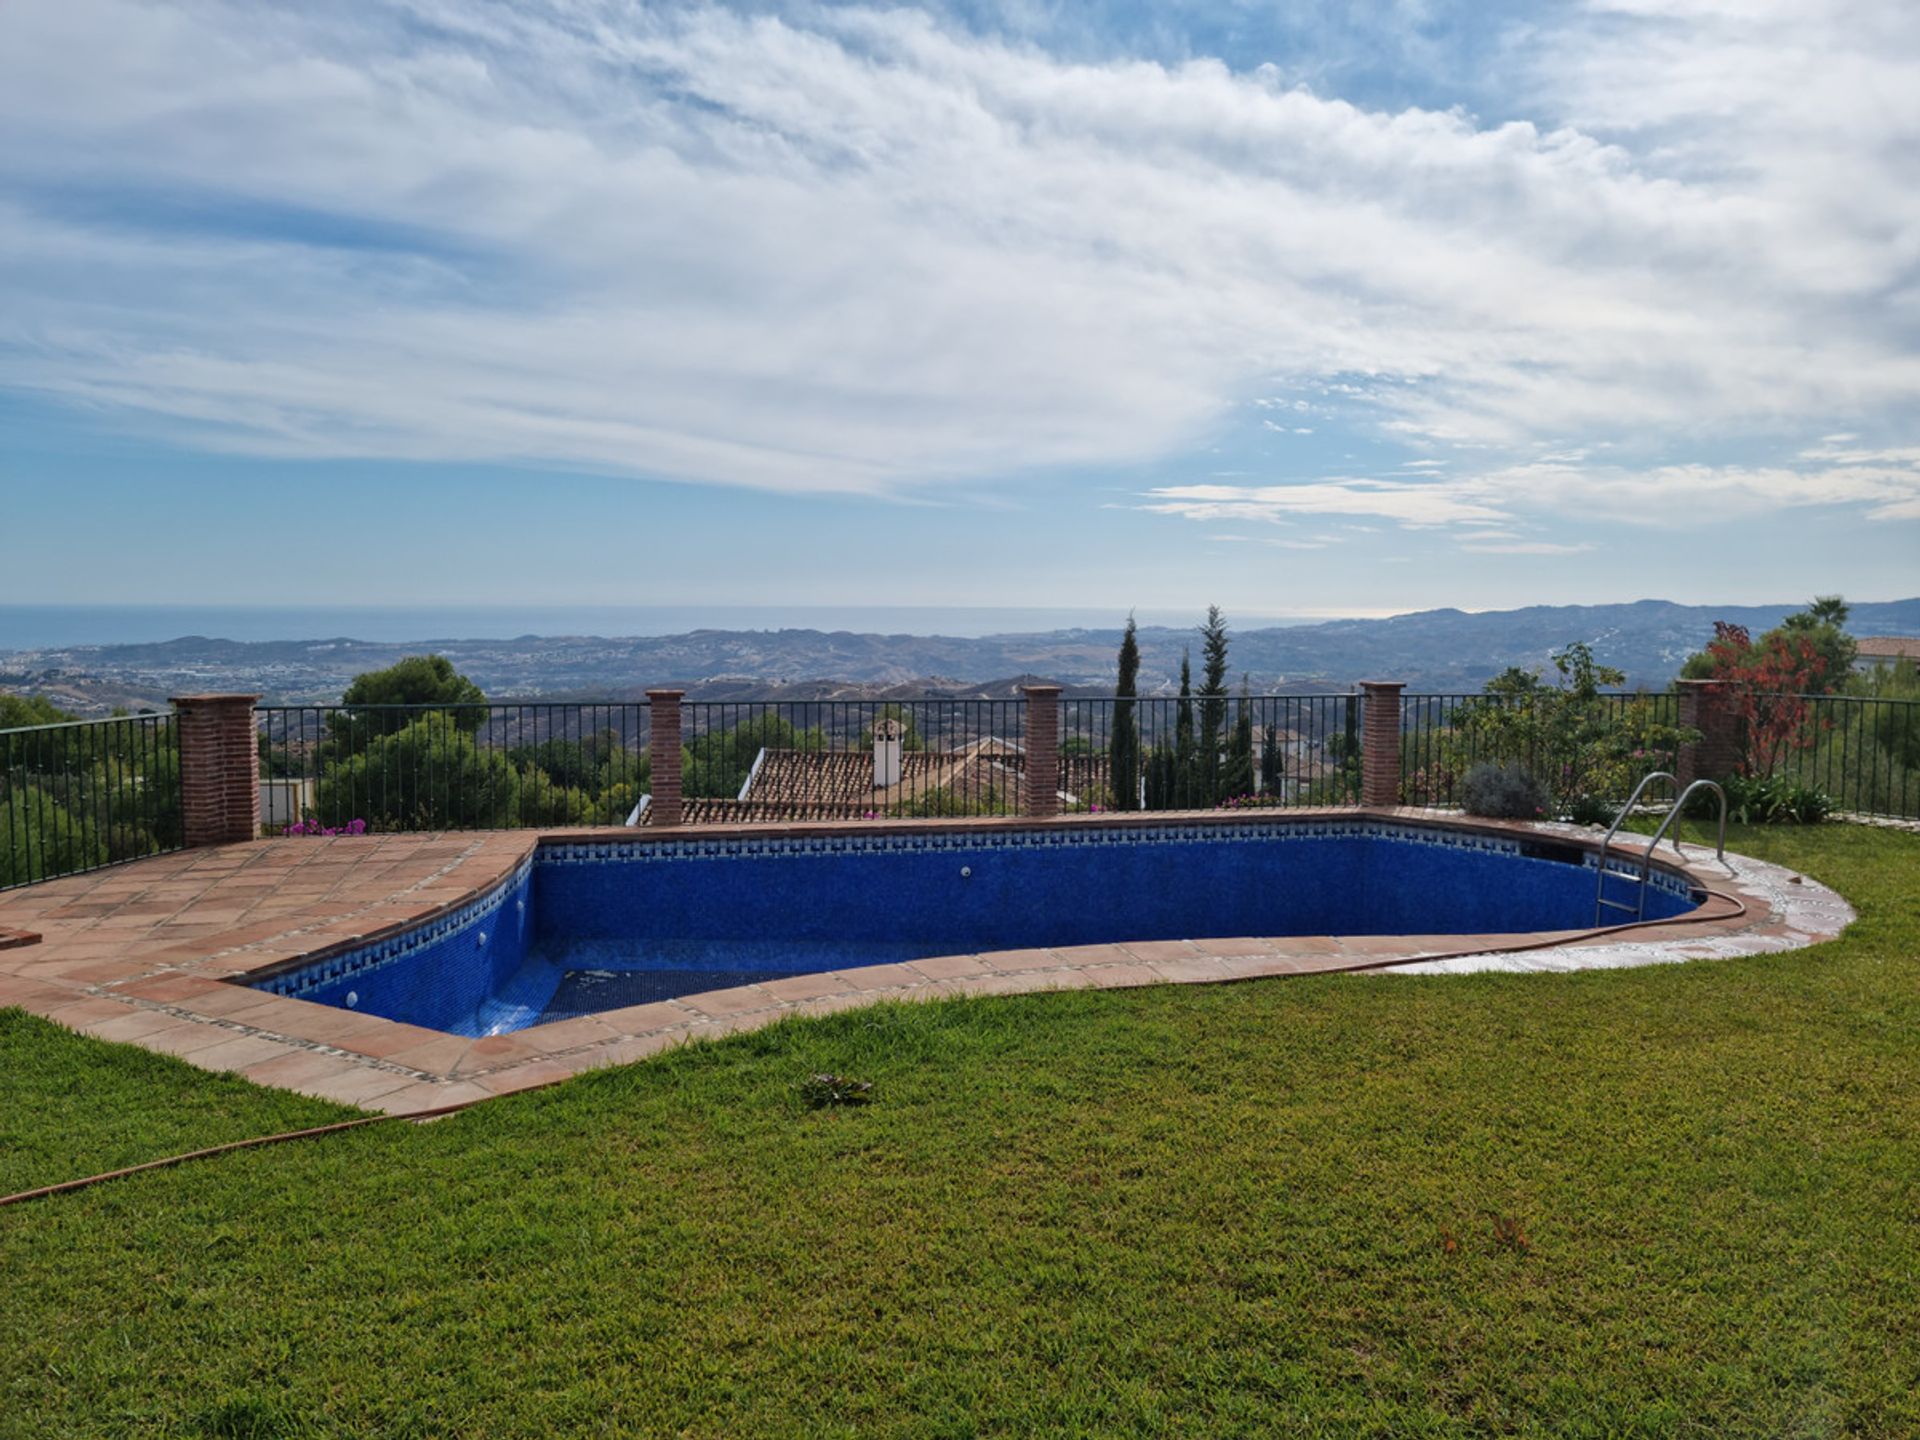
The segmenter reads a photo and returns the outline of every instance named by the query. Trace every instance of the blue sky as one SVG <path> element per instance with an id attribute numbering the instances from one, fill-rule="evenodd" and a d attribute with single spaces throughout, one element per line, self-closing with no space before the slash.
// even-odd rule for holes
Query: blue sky
<path id="1" fill-rule="evenodd" d="M 441 1 L 315 7 L 10 0 L 0 17 L 0 602 L 985 605 L 1314 614 L 1634 599 L 1764 602 L 1835 590 L 1873 600 L 1920 593 L 1920 88 L 1920 16 L 1907 1 L 1607 0 L 1582 5 L 965 3 L 932 8 Z"/>

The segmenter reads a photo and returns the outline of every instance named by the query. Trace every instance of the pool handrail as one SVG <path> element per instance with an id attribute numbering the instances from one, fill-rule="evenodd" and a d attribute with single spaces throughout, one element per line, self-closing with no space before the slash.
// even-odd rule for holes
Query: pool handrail
<path id="1" fill-rule="evenodd" d="M 1658 780 L 1669 781 L 1677 790 L 1680 782 L 1672 772 L 1650 771 L 1638 781 L 1603 838 L 1596 860 L 1596 881 L 1594 925 L 1598 929 L 1604 918 L 1603 911 L 1609 908 L 1633 912 L 1637 919 L 1644 919 L 1646 889 L 1650 878 L 1651 858 L 1654 846 L 1650 845 L 1643 856 L 1638 905 L 1632 906 L 1605 898 L 1604 885 L 1609 872 L 1607 863 L 1615 837 L 1627 818 L 1634 810 L 1647 786 Z"/>
<path id="2" fill-rule="evenodd" d="M 1682 788 L 1640 858 L 1638 904 L 1633 906 L 1604 898 L 1604 885 L 1609 872 L 1607 862 L 1616 835 L 1648 786 L 1659 779 L 1680 787 L 1678 777 L 1670 772 L 1651 771 L 1641 778 L 1616 816 L 1602 841 L 1596 860 L 1596 887 L 1595 926 L 1599 928 L 1604 918 L 1603 911 L 1609 908 L 1633 912 L 1638 920 L 1644 920 L 1646 896 L 1650 883 L 1652 862 L 1660 842 L 1681 815 L 1693 794 L 1700 789 L 1712 790 L 1719 802 L 1719 820 L 1716 851 L 1719 862 L 1725 865 L 1725 835 L 1727 804 L 1723 787 L 1709 779 L 1696 779 Z M 1685 855 L 1677 831 L 1671 839 L 1675 853 L 1684 861 Z"/>

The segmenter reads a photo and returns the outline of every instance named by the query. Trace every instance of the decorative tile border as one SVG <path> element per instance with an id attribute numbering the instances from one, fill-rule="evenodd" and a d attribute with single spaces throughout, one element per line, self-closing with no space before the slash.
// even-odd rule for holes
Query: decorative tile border
<path id="1" fill-rule="evenodd" d="M 670 840 L 542 841 L 534 860 L 540 866 L 684 862 L 741 858 L 786 859 L 865 854 L 904 854 L 1127 846 L 1266 844 L 1313 840 L 1376 839 L 1448 849 L 1497 854 L 1595 862 L 1592 852 L 1572 841 L 1553 843 L 1526 836 L 1362 817 L 1346 818 L 1303 817 L 1298 819 L 1146 825 L 1079 825 L 987 830 L 950 829 L 797 836 L 762 835 L 704 836 Z M 1685 879 L 1657 861 L 1653 872 L 1671 893 L 1685 895 L 1690 888 Z"/>

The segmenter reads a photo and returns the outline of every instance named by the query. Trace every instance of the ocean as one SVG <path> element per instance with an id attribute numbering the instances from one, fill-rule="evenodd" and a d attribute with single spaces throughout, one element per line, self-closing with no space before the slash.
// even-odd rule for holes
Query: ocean
<path id="1" fill-rule="evenodd" d="M 1118 629 L 1124 611 L 1042 607 L 626 606 L 105 606 L 0 605 L 0 652 L 76 646 L 149 643 L 193 636 L 249 641 L 346 638 L 384 642 L 507 639 L 525 635 L 626 637 L 680 634 L 699 629 L 744 630 L 791 629 L 969 637 L 1078 628 Z M 1194 625 L 1203 617 L 1196 613 L 1140 610 L 1136 615 L 1141 625 Z M 1235 615 L 1235 627 L 1299 623 L 1309 617 Z"/>

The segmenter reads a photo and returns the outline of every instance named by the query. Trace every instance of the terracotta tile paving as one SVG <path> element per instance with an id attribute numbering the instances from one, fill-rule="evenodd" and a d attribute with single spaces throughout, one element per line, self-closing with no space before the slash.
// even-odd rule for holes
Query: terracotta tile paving
<path id="1" fill-rule="evenodd" d="M 1031 970 L 1057 968 L 1063 963 L 1058 952 L 1050 948 L 1033 949 L 1029 948 L 982 953 L 977 958 L 982 961 L 984 970 L 996 972 L 1015 972 Z"/>
<path id="2" fill-rule="evenodd" d="M 384 1057 L 390 1064 L 423 1074 L 449 1074 L 465 1055 L 472 1042 L 468 1037 L 444 1035 L 433 1040 L 393 1052 Z"/>
<path id="3" fill-rule="evenodd" d="M 706 1017 L 719 1018 L 765 1009 L 776 1002 L 773 997 L 755 986 L 744 986 L 680 997 L 678 1003 Z"/>
<path id="4" fill-rule="evenodd" d="M 182 1057 L 189 1057 L 193 1052 L 224 1044 L 235 1037 L 236 1032 L 221 1026 L 197 1021 L 175 1019 L 167 1028 L 149 1032 L 138 1037 L 138 1042 L 142 1047 Z"/>
<path id="5" fill-rule="evenodd" d="M 100 1039 L 119 1042 L 136 1042 L 145 1037 L 174 1028 L 182 1023 L 177 1016 L 163 1011 L 149 1010 L 132 1010 L 115 1017 L 80 1023 L 78 1027 Z"/>
<path id="6" fill-rule="evenodd" d="M 1121 947 L 1132 959 L 1149 963 L 1160 961 L 1175 961 L 1191 959 L 1202 953 L 1195 941 L 1185 940 L 1124 941 Z"/>
<path id="7" fill-rule="evenodd" d="M 932 957 L 908 962 L 911 968 L 934 980 L 942 980 L 986 972 L 990 967 L 976 955 L 956 955 L 956 956 Z"/>
<path id="8" fill-rule="evenodd" d="M 402 1073 L 372 1070 L 354 1070 L 285 1087 L 319 1098 L 345 1104 L 375 1109 L 388 1109 L 377 1101 L 396 1091 L 414 1088 L 419 1083 L 415 1077 Z"/>
<path id="9" fill-rule="evenodd" d="M 273 1060 L 305 1056 L 310 1053 L 286 1042 L 273 1040 L 262 1036 L 234 1035 L 224 1041 L 192 1052 L 186 1056 L 194 1065 L 213 1071 L 244 1071 Z"/>
<path id="10" fill-rule="evenodd" d="M 762 983 L 759 988 L 780 1001 L 796 1001 L 812 999 L 833 994 L 858 993 L 855 984 L 840 974 L 829 972 L 815 975 L 800 975 Z"/>
<path id="11" fill-rule="evenodd" d="M 1148 961 L 1148 966 L 1165 980 L 1176 983 L 1200 983 L 1218 981 L 1227 978 L 1229 973 L 1224 962 L 1210 957 L 1191 957 L 1187 958 Z"/>
<path id="12" fill-rule="evenodd" d="M 697 1018 L 693 1013 L 671 1001 L 659 1001 L 603 1012 L 598 1016 L 602 1022 L 626 1036 L 642 1035 L 684 1025 Z"/>
<path id="13" fill-rule="evenodd" d="M 255 1081 L 394 1113 L 414 1113 L 541 1084 L 598 1066 L 631 1063 L 682 1042 L 758 1027 L 786 1014 L 827 1014 L 884 1000 L 1215 981 L 1357 969 L 1393 974 L 1640 964 L 1781 949 L 1834 935 L 1853 915 L 1842 899 L 1810 881 L 1746 859 L 1727 869 L 1690 852 L 1689 874 L 1717 891 L 1686 924 L 1670 922 L 1618 934 L 1224 937 L 951 955 L 780 980 L 625 1008 L 504 1035 L 472 1039 L 270 994 L 225 982 L 429 919 L 478 896 L 514 870 L 540 839 L 531 831 L 453 835 L 278 839 L 175 854 L 0 894 L 0 1005 L 19 1005 L 97 1037 L 175 1054 L 211 1069 L 232 1069 Z M 1458 825 L 1487 833 L 1541 832 L 1591 847 L 1596 836 L 1573 827 L 1464 822 L 1423 812 L 1343 811 L 1340 815 Z M 678 835 L 835 834 L 845 826 L 818 825 L 683 827 Z M 886 828 L 1030 829 L 1032 820 L 891 822 Z M 1050 826 L 1192 822 L 1193 816 L 1064 817 Z M 621 839 L 674 839 L 674 831 L 620 832 Z M 554 838 L 607 838 L 607 831 L 556 832 Z"/>
<path id="14" fill-rule="evenodd" d="M 359 1073 L 360 1067 L 349 1059 L 321 1051 L 304 1050 L 250 1064 L 246 1070 L 247 1077 L 261 1084 L 299 1090 L 303 1085 L 328 1077 L 336 1077 Z"/>
<path id="15" fill-rule="evenodd" d="M 79 1029 L 92 1023 L 101 1022 L 137 1013 L 121 1002 L 112 999 L 89 997 L 75 1000 L 71 1003 L 58 1005 L 46 1012 L 45 1018 L 53 1019 L 70 1028 Z"/>

